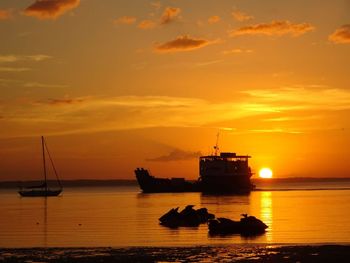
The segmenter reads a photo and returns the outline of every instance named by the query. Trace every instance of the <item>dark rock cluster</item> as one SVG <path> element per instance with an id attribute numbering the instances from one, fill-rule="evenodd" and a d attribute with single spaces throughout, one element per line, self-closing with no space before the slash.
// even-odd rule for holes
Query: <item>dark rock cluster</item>
<path id="1" fill-rule="evenodd" d="M 209 220 L 208 225 L 209 229 L 209 233 L 213 235 L 237 234 L 246 235 L 256 235 L 263 234 L 268 226 L 260 220 L 253 216 L 248 216 L 247 214 L 243 214 L 240 221 L 234 221 L 230 219 L 224 218 L 220 218 Z"/>
<path id="2" fill-rule="evenodd" d="M 253 216 L 248 216 L 247 214 L 243 214 L 240 221 L 236 221 L 226 218 L 219 218 L 215 219 L 215 215 L 208 212 L 207 208 L 202 208 L 195 210 L 193 205 L 188 205 L 179 213 L 179 207 L 170 209 L 169 211 L 159 218 L 160 224 L 170 228 L 185 227 L 196 227 L 204 223 L 208 223 L 209 233 L 213 235 L 239 234 L 248 236 L 255 235 L 264 234 L 268 226 L 260 220 Z"/>
<path id="3" fill-rule="evenodd" d="M 179 207 L 171 209 L 165 214 L 161 217 L 159 219 L 160 223 L 165 226 L 173 228 L 185 226 L 183 227 L 195 227 L 201 225 L 199 224 L 207 223 L 209 219 L 214 219 L 215 215 L 208 213 L 208 210 L 206 208 L 202 208 L 195 210 L 193 205 L 188 205 L 180 212 L 178 212 Z"/>

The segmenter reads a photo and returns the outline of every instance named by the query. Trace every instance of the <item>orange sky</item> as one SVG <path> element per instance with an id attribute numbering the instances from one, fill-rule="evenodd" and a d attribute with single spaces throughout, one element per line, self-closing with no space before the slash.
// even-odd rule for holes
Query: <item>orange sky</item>
<path id="1" fill-rule="evenodd" d="M 62 179 L 92 178 L 101 179 L 133 178 L 134 167 L 142 166 L 163 177 L 180 176 L 195 179 L 198 175 L 198 154 L 210 154 L 219 130 L 221 150 L 252 155 L 251 166 L 256 173 L 262 167 L 271 167 L 275 177 L 303 176 L 318 177 L 339 177 L 350 176 L 350 131 L 349 126 L 350 100 L 349 74 L 350 48 L 350 2 L 345 0 L 321 1 L 234 0 L 200 1 L 170 0 L 166 1 L 62 0 L 2 0 L 0 7 L 0 180 L 39 179 L 41 175 L 40 136 L 44 134 Z"/>

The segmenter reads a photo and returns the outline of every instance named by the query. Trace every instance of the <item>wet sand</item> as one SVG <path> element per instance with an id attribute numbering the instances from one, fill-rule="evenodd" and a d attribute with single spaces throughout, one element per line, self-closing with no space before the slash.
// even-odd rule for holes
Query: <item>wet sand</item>
<path id="1" fill-rule="evenodd" d="M 15 262 L 39 263 L 46 262 L 71 262 L 84 263 L 107 262 L 350 262 L 350 246 L 334 245 L 308 246 L 247 245 L 242 246 L 214 246 L 180 247 L 173 248 L 165 247 L 141 247 L 119 248 L 48 248 L 0 249 L 0 262 L 10 263 Z"/>

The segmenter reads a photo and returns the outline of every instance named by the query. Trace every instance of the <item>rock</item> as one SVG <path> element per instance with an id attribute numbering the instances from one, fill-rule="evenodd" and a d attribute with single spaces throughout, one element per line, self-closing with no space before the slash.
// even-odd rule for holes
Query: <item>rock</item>
<path id="1" fill-rule="evenodd" d="M 253 216 L 249 216 L 246 214 L 244 214 L 240 221 L 234 221 L 230 219 L 224 218 L 220 218 L 209 220 L 208 225 L 209 229 L 209 233 L 213 235 L 238 234 L 249 236 L 252 235 L 256 235 L 263 234 L 268 226 L 260 220 Z"/>
<path id="2" fill-rule="evenodd" d="M 209 219 L 212 219 L 216 217 L 212 214 L 208 213 L 208 211 L 206 208 L 202 208 L 197 210 L 193 209 L 194 205 L 188 205 L 180 212 L 178 212 L 178 206 L 177 208 L 173 208 L 170 210 L 165 214 L 159 218 L 161 224 L 165 226 L 174 228 L 182 226 L 187 227 L 195 227 L 200 225 L 201 224 L 208 222 Z"/>
<path id="3" fill-rule="evenodd" d="M 180 215 L 178 211 L 179 207 L 175 208 L 173 208 L 166 213 L 162 216 L 159 219 L 160 223 L 163 225 L 170 227 L 175 227 L 179 226 L 181 219 L 180 220 Z"/>

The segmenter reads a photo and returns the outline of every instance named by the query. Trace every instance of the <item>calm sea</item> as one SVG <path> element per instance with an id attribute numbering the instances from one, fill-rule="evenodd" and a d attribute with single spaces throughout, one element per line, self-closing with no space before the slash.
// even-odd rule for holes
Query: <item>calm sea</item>
<path id="1" fill-rule="evenodd" d="M 127 246 L 182 246 L 228 244 L 240 244 L 261 243 L 282 244 L 350 243 L 350 181 L 343 182 L 303 183 L 297 182 L 272 185 L 258 185 L 259 191 L 255 191 L 247 196 L 214 196 L 192 193 L 141 194 L 137 186 L 67 188 L 66 187 L 62 196 L 51 198 L 20 198 L 15 189 L 0 190 L 0 247 L 55 247 L 110 246 L 114 247 Z M 247 238 L 236 235 L 221 237 L 209 237 L 207 226 L 203 225 L 197 228 L 186 228 L 170 229 L 159 225 L 158 218 L 171 208 L 176 207 L 184 208 L 188 204 L 195 204 L 197 208 L 206 207 L 218 217 L 227 217 L 233 219 L 239 219 L 241 213 L 247 213 L 262 219 L 269 227 L 267 233 L 259 237 Z"/>

